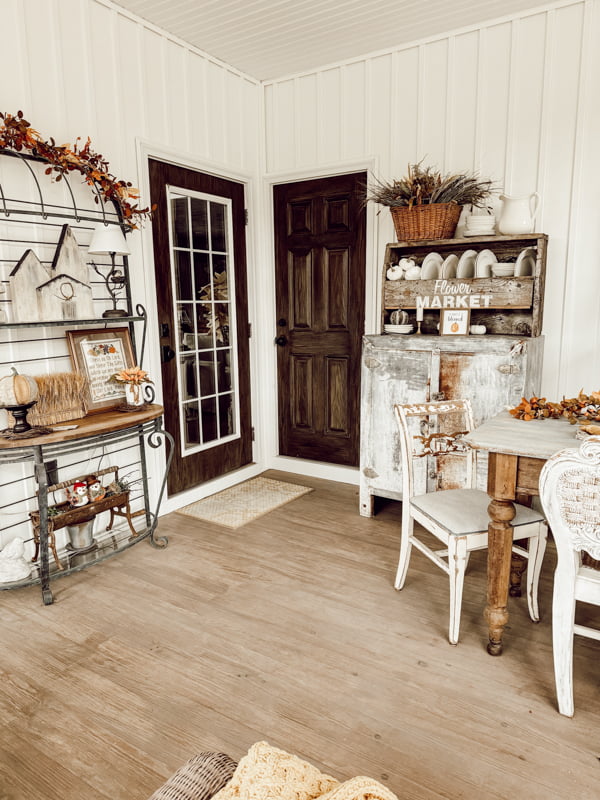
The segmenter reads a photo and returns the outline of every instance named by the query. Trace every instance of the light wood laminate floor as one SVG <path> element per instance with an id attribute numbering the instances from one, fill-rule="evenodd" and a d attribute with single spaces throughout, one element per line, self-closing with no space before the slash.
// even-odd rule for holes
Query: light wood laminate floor
<path id="1" fill-rule="evenodd" d="M 253 742 L 262 739 L 304 757 L 340 779 L 363 773 L 384 782 L 402 798 L 594 800 L 600 796 L 600 641 L 575 640 L 575 718 L 562 718 L 556 710 L 552 666 L 550 610 L 554 549 L 549 548 L 541 582 L 541 624 L 530 623 L 525 598 L 512 601 L 503 657 L 488 657 L 484 622 L 485 554 L 473 555 L 466 580 L 460 644 L 453 648 L 446 642 L 448 595 L 446 576 L 415 551 L 404 590 L 398 594 L 391 586 L 397 562 L 400 503 L 386 503 L 373 520 L 358 516 L 358 488 L 269 471 L 266 475 L 316 487 L 312 492 L 235 531 L 174 514 L 162 518 L 159 531 L 170 536 L 169 548 L 159 552 L 145 542 L 105 563 L 53 583 L 56 604 L 43 608 L 38 587 L 0 594 L 0 799 L 7 800 L 143 800 L 191 755 L 204 750 L 222 750 L 239 759 Z"/>

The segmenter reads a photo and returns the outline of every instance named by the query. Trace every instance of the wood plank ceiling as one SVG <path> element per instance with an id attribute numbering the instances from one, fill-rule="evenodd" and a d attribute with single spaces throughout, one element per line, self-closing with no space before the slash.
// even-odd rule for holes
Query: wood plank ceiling
<path id="1" fill-rule="evenodd" d="M 391 48 L 540 6 L 540 0 L 404 0 L 253 0 L 119 0 L 116 4 L 258 80 L 270 80 L 290 74 L 309 71 L 336 62 Z"/>

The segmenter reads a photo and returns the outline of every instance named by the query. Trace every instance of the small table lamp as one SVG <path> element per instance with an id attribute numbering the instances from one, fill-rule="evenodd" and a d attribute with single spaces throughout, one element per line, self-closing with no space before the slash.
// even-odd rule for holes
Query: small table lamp
<path id="1" fill-rule="evenodd" d="M 117 297 L 126 280 L 123 270 L 115 265 L 116 255 L 129 255 L 130 251 L 123 232 L 119 226 L 100 223 L 95 229 L 88 250 L 89 255 L 102 254 L 108 254 L 111 258 L 111 270 L 105 275 L 101 272 L 93 261 L 91 263 L 95 271 L 104 280 L 108 292 L 113 302 L 113 308 L 105 310 L 102 318 L 115 317 L 123 317 L 128 315 L 128 311 L 117 308 Z"/>

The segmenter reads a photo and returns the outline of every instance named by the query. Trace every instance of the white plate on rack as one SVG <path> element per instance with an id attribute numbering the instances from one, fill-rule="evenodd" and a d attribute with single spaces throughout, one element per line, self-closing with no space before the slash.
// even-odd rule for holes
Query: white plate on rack
<path id="1" fill-rule="evenodd" d="M 456 277 L 457 272 L 457 268 L 459 261 L 458 257 L 454 254 L 449 254 L 446 258 L 442 263 L 440 273 L 440 277 L 444 279 L 451 279 Z"/>
<path id="2" fill-rule="evenodd" d="M 421 280 L 430 280 L 439 278 L 440 274 L 440 270 L 444 260 L 440 254 L 436 252 L 431 252 L 424 259 L 421 266 Z"/>
<path id="3" fill-rule="evenodd" d="M 456 271 L 456 278 L 463 279 L 472 278 L 475 273 L 475 261 L 478 253 L 474 250 L 469 249 L 469 250 L 464 251 L 459 260 Z"/>
<path id="4" fill-rule="evenodd" d="M 485 249 L 480 251 L 475 260 L 475 277 L 480 278 L 487 278 L 492 276 L 492 266 L 497 263 L 497 257 L 490 249 Z"/>
<path id="5" fill-rule="evenodd" d="M 525 248 L 519 255 L 516 261 L 514 273 L 515 277 L 531 276 L 534 274 L 536 261 L 536 250 L 532 248 Z"/>

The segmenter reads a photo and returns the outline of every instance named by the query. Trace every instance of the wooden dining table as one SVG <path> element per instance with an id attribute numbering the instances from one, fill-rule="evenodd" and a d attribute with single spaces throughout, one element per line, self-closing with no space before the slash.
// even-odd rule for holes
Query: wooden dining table
<path id="1" fill-rule="evenodd" d="M 489 452 L 487 490 L 491 500 L 488 510 L 490 518 L 488 530 L 487 597 L 485 615 L 489 629 L 488 653 L 497 656 L 503 651 L 503 632 L 508 620 L 508 601 L 512 554 L 513 531 L 510 523 L 515 515 L 514 501 L 520 502 L 539 494 L 539 476 L 543 465 L 550 456 L 562 449 L 578 447 L 580 443 L 576 436 L 578 425 L 572 425 L 565 419 L 521 420 L 504 411 L 479 426 L 464 437 L 472 448 Z"/>

